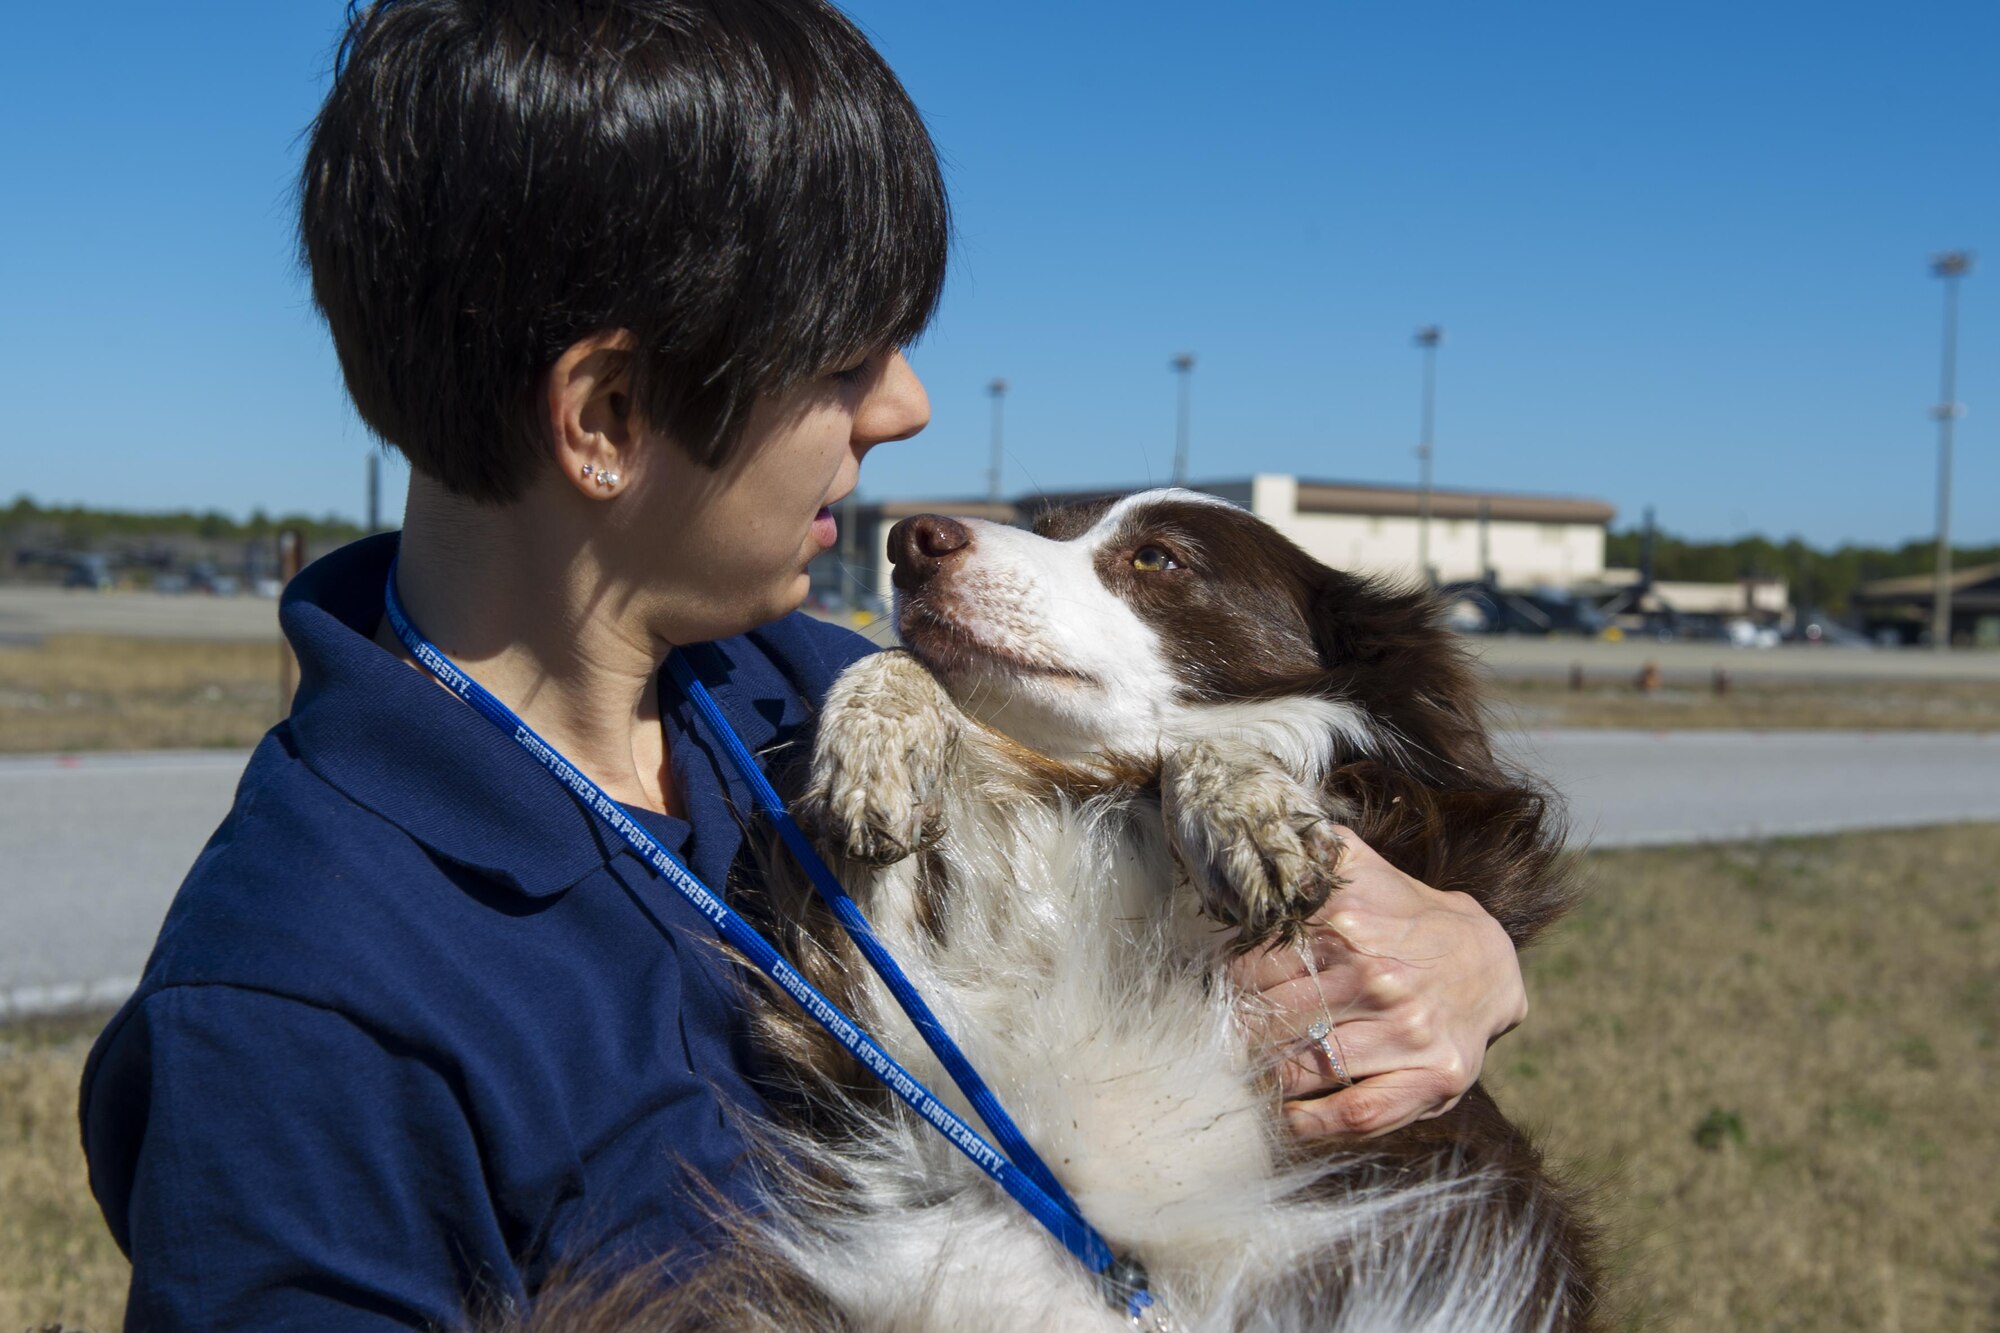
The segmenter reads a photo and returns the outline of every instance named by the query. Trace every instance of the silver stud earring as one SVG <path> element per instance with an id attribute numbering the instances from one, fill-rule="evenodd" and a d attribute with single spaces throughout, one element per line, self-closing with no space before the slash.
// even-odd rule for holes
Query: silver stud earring
<path id="1" fill-rule="evenodd" d="M 614 488 L 619 484 L 620 476 L 619 472 L 606 470 L 599 473 L 597 479 L 600 485 L 608 489 Z"/>
<path id="2" fill-rule="evenodd" d="M 594 472 L 594 467 L 590 464 L 584 464 L 581 469 L 581 474 L 584 478 L 588 479 L 592 477 Z"/>

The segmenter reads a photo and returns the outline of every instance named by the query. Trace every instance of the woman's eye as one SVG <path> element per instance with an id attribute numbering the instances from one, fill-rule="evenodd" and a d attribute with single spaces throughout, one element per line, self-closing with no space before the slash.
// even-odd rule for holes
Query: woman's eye
<path id="1" fill-rule="evenodd" d="M 832 378 L 844 385 L 854 385 L 860 383 L 867 373 L 870 363 L 870 359 L 865 359 L 852 367 L 833 372 Z"/>
<path id="2" fill-rule="evenodd" d="M 1131 565 L 1135 570 L 1145 572 L 1156 572 L 1180 568 L 1179 563 L 1163 548 L 1149 545 L 1139 548 L 1132 557 Z"/>

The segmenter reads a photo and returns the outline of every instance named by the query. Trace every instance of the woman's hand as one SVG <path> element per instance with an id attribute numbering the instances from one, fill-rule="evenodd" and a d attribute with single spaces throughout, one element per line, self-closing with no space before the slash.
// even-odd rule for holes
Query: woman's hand
<path id="1" fill-rule="evenodd" d="M 1309 925 L 1309 945 L 1283 945 L 1245 956 L 1231 965 L 1234 978 L 1253 999 L 1244 1009 L 1255 1038 L 1279 1057 L 1287 1118 L 1301 1136 L 1376 1136 L 1449 1111 L 1478 1078 L 1488 1044 L 1523 1020 L 1528 1007 L 1515 949 L 1498 923 L 1467 894 L 1436 891 L 1393 867 L 1344 827 L 1340 883 Z M 1308 1033 L 1316 1022 L 1331 1023 L 1330 1042 L 1352 1084 L 1346 1087 Z"/>

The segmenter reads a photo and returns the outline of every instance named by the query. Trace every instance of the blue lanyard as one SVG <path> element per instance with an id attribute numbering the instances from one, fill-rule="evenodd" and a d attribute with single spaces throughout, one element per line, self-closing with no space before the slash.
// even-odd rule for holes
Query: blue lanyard
<path id="1" fill-rule="evenodd" d="M 668 658 L 667 667 L 673 681 L 722 741 L 733 766 L 751 790 L 756 804 L 767 814 L 818 893 L 885 984 L 938 1060 L 986 1124 L 1007 1156 L 1069 1214 L 1081 1218 L 1081 1211 L 1053 1175 L 873 931 L 859 907 L 824 862 L 682 656 L 677 653 Z"/>
<path id="2" fill-rule="evenodd" d="M 500 700 L 460 670 L 416 629 L 405 613 L 396 590 L 396 563 L 392 561 L 385 589 L 385 613 L 396 636 L 421 666 L 530 754 L 711 923 L 720 938 L 755 964 L 867 1069 L 1021 1205 L 1098 1278 L 1108 1300 L 1136 1324 L 1159 1319 L 1143 1268 L 1133 1259 L 1117 1257 L 1049 1172 L 872 932 L 858 908 L 811 847 L 708 694 L 677 653 L 669 657 L 669 670 L 676 684 L 704 716 L 830 907 L 880 974 L 951 1076 L 1014 1157 L 1005 1156 L 915 1079 L 866 1032 L 806 980 L 758 933 L 594 782 L 567 761 Z"/>

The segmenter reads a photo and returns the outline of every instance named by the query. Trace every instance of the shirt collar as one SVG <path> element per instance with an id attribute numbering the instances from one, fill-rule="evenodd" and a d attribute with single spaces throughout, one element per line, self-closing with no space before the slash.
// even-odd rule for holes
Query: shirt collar
<path id="1" fill-rule="evenodd" d="M 288 724 L 301 760 L 318 776 L 448 861 L 474 869 L 531 898 L 552 897 L 598 869 L 627 848 L 507 735 L 373 640 L 384 611 L 383 588 L 399 537 L 392 533 L 365 538 L 316 561 L 289 584 L 280 607 L 280 622 L 300 662 L 300 678 Z M 690 652 L 690 660 L 752 752 L 769 744 L 798 702 L 747 699 L 731 685 L 744 642 L 732 639 Z M 641 815 L 644 822 L 674 850 L 688 835 L 685 823 Z M 717 776 L 675 758 L 685 788 L 713 787 Z M 678 752 L 687 740 L 683 709 L 667 710 L 670 746 Z M 741 788 L 732 779 L 729 794 L 742 801 Z"/>

